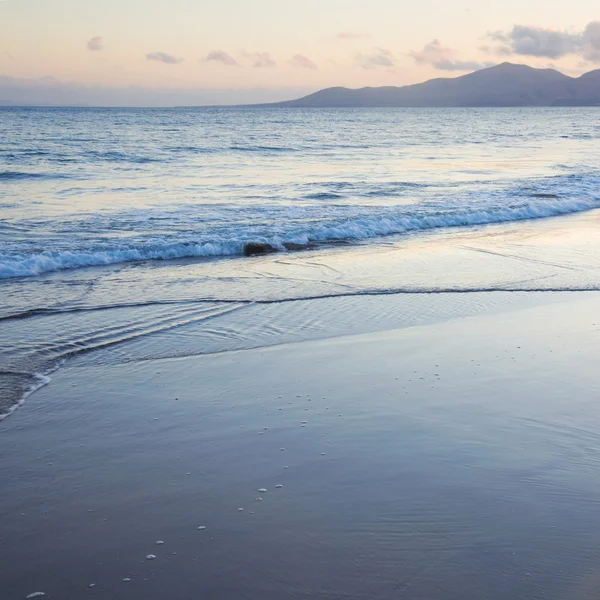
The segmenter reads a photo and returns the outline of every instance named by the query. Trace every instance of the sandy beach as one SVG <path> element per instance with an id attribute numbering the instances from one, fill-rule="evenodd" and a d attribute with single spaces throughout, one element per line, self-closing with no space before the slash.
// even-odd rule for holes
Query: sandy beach
<path id="1" fill-rule="evenodd" d="M 49 600 L 95 598 L 165 600 L 318 598 L 455 600 L 469 598 L 512 600 L 597 598 L 600 592 L 598 495 L 599 421 L 597 406 L 600 387 L 596 357 L 600 333 L 599 292 L 497 293 L 494 308 L 475 315 L 469 307 L 473 294 L 445 294 L 445 303 L 464 306 L 453 317 L 366 334 L 339 336 L 207 355 L 112 364 L 89 358 L 69 362 L 13 416 L 3 421 L 0 439 L 2 483 L 0 560 L 2 600 L 43 592 Z M 387 302 L 389 314 L 401 309 L 397 295 L 379 299 L 361 295 L 352 299 L 357 314 L 371 312 L 374 302 Z M 302 306 L 318 314 L 320 300 L 307 300 Z M 425 311 L 433 297 L 425 293 L 418 297 Z"/>

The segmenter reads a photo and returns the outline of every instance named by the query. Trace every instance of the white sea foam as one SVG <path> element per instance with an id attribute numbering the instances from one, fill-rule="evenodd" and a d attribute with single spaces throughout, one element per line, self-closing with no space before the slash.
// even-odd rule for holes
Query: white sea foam
<path id="1" fill-rule="evenodd" d="M 45 375 L 38 373 L 33 373 L 31 374 L 24 374 L 32 378 L 32 382 L 25 390 L 22 394 L 18 402 L 12 406 L 8 407 L 7 411 L 0 414 L 0 422 L 9 416 L 24 403 L 27 398 L 36 391 L 48 384 L 51 380 L 51 378 Z"/>
<path id="2" fill-rule="evenodd" d="M 334 218 L 314 219 L 309 227 L 301 219 L 264 228 L 259 232 L 241 225 L 237 231 L 206 233 L 211 239 L 201 240 L 190 238 L 189 232 L 179 241 L 137 238 L 128 242 L 120 240 L 109 246 L 105 243 L 89 247 L 26 253 L 15 253 L 0 250 L 0 278 L 31 276 L 68 269 L 149 260 L 163 260 L 192 257 L 241 256 L 247 243 L 267 244 L 275 249 L 283 251 L 291 245 L 298 246 L 341 241 L 358 241 L 390 235 L 449 227 L 466 227 L 565 215 L 600 208 L 600 198 L 587 193 L 578 198 L 565 199 L 550 197 L 483 202 L 479 205 L 457 206 L 442 204 L 433 204 L 412 212 L 407 208 L 395 210 L 366 212 L 346 218 L 344 211 L 336 212 Z"/>

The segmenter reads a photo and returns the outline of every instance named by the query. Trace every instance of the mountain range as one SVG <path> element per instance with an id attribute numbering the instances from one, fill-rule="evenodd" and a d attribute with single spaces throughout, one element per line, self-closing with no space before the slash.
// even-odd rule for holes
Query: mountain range
<path id="1" fill-rule="evenodd" d="M 357 89 L 338 87 L 327 88 L 296 100 L 274 103 L 267 106 L 275 107 L 505 107 L 534 106 L 600 106 L 600 68 L 575 78 L 553 69 L 537 69 L 525 65 L 506 62 L 454 78 L 437 78 L 418 84 L 399 87 L 368 87 Z"/>

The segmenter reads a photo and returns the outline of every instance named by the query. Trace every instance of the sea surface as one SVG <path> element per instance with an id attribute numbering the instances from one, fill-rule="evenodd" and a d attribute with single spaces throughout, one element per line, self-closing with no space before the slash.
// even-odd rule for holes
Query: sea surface
<path id="1" fill-rule="evenodd" d="M 66 361 L 94 351 L 95 360 L 122 362 L 275 344 L 301 337 L 370 330 L 448 317 L 454 309 L 453 299 L 441 299 L 426 317 L 418 300 L 406 299 L 405 310 L 389 314 L 356 315 L 351 298 L 360 295 L 503 291 L 534 292 L 600 289 L 600 260 L 594 235 L 600 203 L 600 109 L 155 109 L 1 108 L 0 121 L 0 418 L 7 415 Z M 277 253 L 254 258 L 243 257 L 248 243 L 268 244 Z M 306 298 L 323 299 L 318 318 L 301 303 Z M 467 310 L 478 310 L 494 301 L 481 299 Z"/>

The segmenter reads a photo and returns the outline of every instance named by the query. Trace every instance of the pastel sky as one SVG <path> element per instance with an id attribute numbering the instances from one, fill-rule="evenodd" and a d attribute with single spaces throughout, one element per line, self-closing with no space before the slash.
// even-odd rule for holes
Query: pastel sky
<path id="1" fill-rule="evenodd" d="M 163 104 L 257 102 L 296 97 L 324 87 L 341 85 L 351 87 L 410 84 L 434 77 L 454 76 L 507 60 L 543 67 L 552 66 L 572 76 L 600 67 L 600 3 L 596 0 L 417 0 L 161 0 L 0 0 L 0 103 L 37 101 L 43 93 L 74 98 L 72 103 L 125 104 Z"/>

